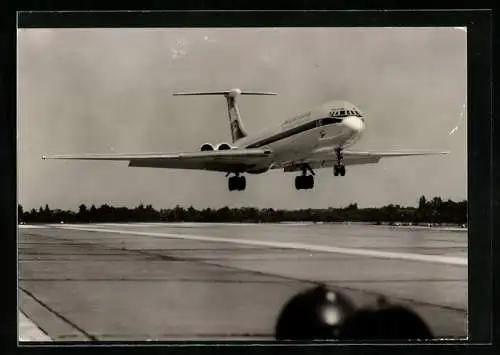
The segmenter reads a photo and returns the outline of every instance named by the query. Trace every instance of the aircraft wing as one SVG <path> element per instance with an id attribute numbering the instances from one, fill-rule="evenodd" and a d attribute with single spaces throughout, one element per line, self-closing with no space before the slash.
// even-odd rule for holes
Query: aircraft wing
<path id="1" fill-rule="evenodd" d="M 359 151 L 351 151 L 347 150 L 343 152 L 344 160 L 344 165 L 368 164 L 373 163 L 377 163 L 383 158 L 404 157 L 415 156 L 438 155 L 447 154 L 450 152 L 442 151 L 403 151 L 381 152 Z"/>
<path id="2" fill-rule="evenodd" d="M 358 151 L 343 150 L 343 162 L 346 166 L 351 165 L 374 164 L 379 162 L 381 158 L 402 157 L 448 154 L 450 152 L 442 151 L 406 151 L 380 152 Z M 312 156 L 305 161 L 310 165 L 312 169 L 316 169 L 332 167 L 337 163 L 335 153 L 330 152 L 326 154 L 324 152 Z M 301 162 L 290 162 L 282 166 L 277 166 L 274 168 L 284 168 L 285 172 L 301 171 Z"/>
<path id="3" fill-rule="evenodd" d="M 388 152 L 379 152 L 357 151 L 352 151 L 347 150 L 343 151 L 344 157 L 376 157 L 380 158 L 391 157 L 416 156 L 427 155 L 437 155 L 450 154 L 446 151 L 402 151 L 396 152 L 398 151 Z"/>
<path id="4" fill-rule="evenodd" d="M 128 154 L 90 154 L 68 155 L 51 155 L 43 156 L 42 159 L 98 160 L 109 161 L 128 161 L 130 167 L 167 168 L 174 169 L 183 169 L 204 170 L 226 172 L 244 172 L 249 169 L 257 167 L 268 166 L 272 158 L 272 151 L 263 149 L 233 149 L 229 150 L 206 151 L 177 153 L 150 153 Z"/>

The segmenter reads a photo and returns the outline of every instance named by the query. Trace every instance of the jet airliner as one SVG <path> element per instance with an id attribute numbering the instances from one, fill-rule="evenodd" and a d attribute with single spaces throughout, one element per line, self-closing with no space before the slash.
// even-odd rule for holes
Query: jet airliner
<path id="1" fill-rule="evenodd" d="M 346 176 L 346 165 L 371 164 L 378 163 L 381 158 L 423 155 L 448 154 L 448 152 L 411 151 L 407 152 L 374 152 L 349 150 L 349 148 L 358 142 L 366 128 L 366 117 L 353 103 L 338 100 L 327 102 L 302 114 L 286 120 L 276 127 L 255 135 L 248 135 L 241 118 L 236 100 L 240 95 L 277 95 L 271 92 L 243 91 L 237 88 L 225 91 L 191 92 L 181 92 L 172 94 L 176 96 L 201 95 L 222 95 L 226 98 L 232 143 L 202 144 L 199 151 L 176 153 L 101 154 L 57 155 L 43 156 L 42 159 L 65 159 L 127 161 L 130 167 L 168 168 L 175 169 L 191 169 L 224 172 L 228 178 L 228 187 L 230 191 L 241 191 L 246 189 L 246 179 L 243 174 L 261 174 L 273 169 L 281 169 L 285 172 L 301 172 L 295 179 L 295 189 L 300 190 L 313 189 L 315 170 L 328 167 L 333 169 L 333 176 Z"/>

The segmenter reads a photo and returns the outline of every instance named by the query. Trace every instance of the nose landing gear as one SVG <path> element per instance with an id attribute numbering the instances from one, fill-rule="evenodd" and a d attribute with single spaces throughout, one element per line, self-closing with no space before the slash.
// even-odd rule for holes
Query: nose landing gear
<path id="1" fill-rule="evenodd" d="M 345 176 L 346 172 L 345 167 L 344 165 L 340 165 L 336 164 L 338 165 L 334 165 L 334 176 Z"/>
<path id="2" fill-rule="evenodd" d="M 334 176 L 345 176 L 346 172 L 345 166 L 343 163 L 343 159 L 342 150 L 341 148 L 337 148 L 336 151 L 337 160 L 337 164 L 335 165 L 333 170 Z"/>

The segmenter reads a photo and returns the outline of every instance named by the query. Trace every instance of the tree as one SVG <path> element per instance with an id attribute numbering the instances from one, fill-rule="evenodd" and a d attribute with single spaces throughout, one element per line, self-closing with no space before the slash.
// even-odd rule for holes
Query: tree
<path id="1" fill-rule="evenodd" d="M 425 210 L 427 201 L 426 200 L 425 196 L 421 196 L 419 200 L 419 205 L 418 207 L 419 211 L 423 212 Z"/>
<path id="2" fill-rule="evenodd" d="M 97 216 L 97 210 L 94 204 L 91 205 L 88 215 L 88 220 L 87 218 L 86 222 L 92 222 Z"/>
<path id="3" fill-rule="evenodd" d="M 358 208 L 358 207 L 357 203 L 353 203 L 349 204 L 346 208 L 346 210 L 357 210 Z"/>
<path id="4" fill-rule="evenodd" d="M 20 221 L 31 222 L 56 222 L 64 220 L 70 222 L 159 221 L 231 222 L 229 221 L 241 222 L 314 221 L 334 222 L 341 221 L 358 221 L 371 222 L 379 224 L 386 222 L 392 223 L 397 221 L 402 222 L 462 223 L 467 223 L 467 200 L 455 202 L 449 199 L 445 201 L 438 196 L 428 200 L 422 195 L 419 200 L 418 208 L 391 204 L 376 208 L 359 208 L 355 202 L 343 208 L 287 210 L 275 210 L 271 208 L 260 209 L 253 207 L 231 208 L 227 206 L 217 209 L 206 208 L 202 210 L 198 210 L 191 206 L 186 209 L 178 205 L 170 209 L 155 210 L 151 204 L 146 205 L 142 204 L 134 208 L 120 207 L 115 207 L 105 204 L 97 208 L 93 205 L 89 208 L 84 204 L 79 205 L 77 213 L 56 209 L 52 211 L 47 204 L 40 206 L 39 210 L 24 211 L 22 206 L 18 203 L 18 215 Z"/>
<path id="5" fill-rule="evenodd" d="M 88 211 L 87 208 L 85 204 L 81 204 L 79 207 L 79 212 L 77 212 L 81 215 L 85 215 Z"/>
<path id="6" fill-rule="evenodd" d="M 37 213 L 36 209 L 32 208 L 30 211 L 29 216 L 29 220 L 27 221 L 32 222 L 36 222 L 37 220 Z"/>
<path id="7" fill-rule="evenodd" d="M 18 203 L 18 223 L 22 221 L 24 221 L 24 213 L 23 208 L 20 203 L 19 205 Z"/>

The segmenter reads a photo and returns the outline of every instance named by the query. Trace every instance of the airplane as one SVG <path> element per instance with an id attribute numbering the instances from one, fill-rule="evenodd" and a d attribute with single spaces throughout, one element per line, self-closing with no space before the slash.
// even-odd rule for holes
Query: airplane
<path id="1" fill-rule="evenodd" d="M 257 135 L 248 135 L 240 115 L 236 100 L 240 95 L 277 95 L 271 92 L 243 91 L 236 88 L 230 90 L 218 91 L 178 92 L 173 96 L 212 95 L 220 95 L 226 98 L 232 143 L 223 142 L 218 144 L 202 143 L 199 151 L 175 153 L 98 154 L 60 155 L 44 155 L 41 159 L 62 159 L 128 161 L 128 167 L 138 167 L 203 170 L 227 173 L 229 191 L 241 191 L 246 189 L 246 179 L 243 174 L 261 174 L 274 169 L 281 169 L 285 172 L 302 172 L 295 179 L 295 190 L 308 190 L 314 187 L 315 169 L 333 168 L 333 176 L 346 176 L 346 165 L 377 164 L 382 158 L 426 155 L 449 154 L 443 151 L 374 152 L 350 150 L 348 149 L 360 140 L 366 128 L 366 118 L 359 108 L 347 101 L 340 100 L 330 101 L 284 121 L 278 126 L 267 130 Z"/>

